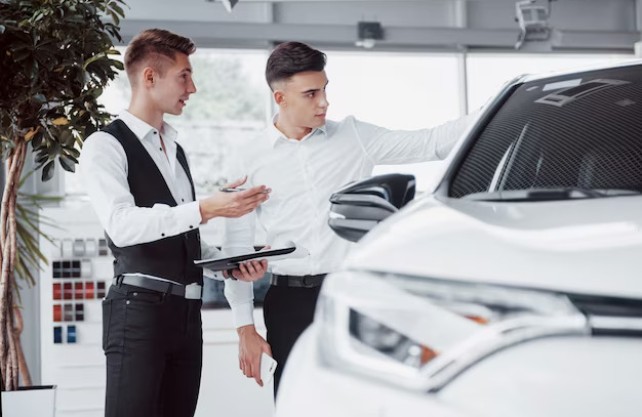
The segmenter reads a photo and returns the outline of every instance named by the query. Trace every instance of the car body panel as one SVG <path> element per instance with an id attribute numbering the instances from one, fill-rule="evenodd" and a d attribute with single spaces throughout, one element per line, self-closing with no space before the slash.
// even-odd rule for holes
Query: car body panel
<path id="1" fill-rule="evenodd" d="M 303 415 L 307 417 L 346 416 L 355 417 L 365 416 L 388 417 L 404 417 L 415 415 L 418 409 L 427 416 L 452 417 L 473 417 L 475 414 L 465 414 L 441 402 L 436 396 L 428 394 L 419 396 L 376 381 L 367 381 L 348 374 L 331 371 L 320 365 L 317 348 L 317 327 L 313 324 L 302 335 L 288 358 L 288 363 L 283 375 L 283 381 L 297 381 L 296 384 L 282 383 L 276 403 L 276 416 L 281 417 L 299 417 Z"/>
<path id="2" fill-rule="evenodd" d="M 642 280 L 639 275 L 642 265 L 642 197 L 632 196 L 550 202 L 520 203 L 486 203 L 459 199 L 437 198 L 430 196 L 414 203 L 375 228 L 355 249 L 345 265 L 348 269 L 398 273 L 475 282 L 482 282 L 577 293 L 630 297 L 642 297 Z"/>
<path id="3" fill-rule="evenodd" d="M 642 408 L 642 398 L 639 394 L 639 383 L 642 373 L 642 362 L 639 358 L 642 342 L 641 338 L 583 337 L 558 337 L 533 340 L 489 356 L 464 372 L 450 384 L 437 393 L 411 393 L 381 382 L 327 369 L 319 362 L 317 332 L 318 323 L 314 323 L 303 335 L 294 347 L 285 372 L 276 407 L 277 417 L 305 417 L 351 416 L 403 417 L 417 415 L 440 417 L 531 417 L 605 416 L 638 417 Z"/>

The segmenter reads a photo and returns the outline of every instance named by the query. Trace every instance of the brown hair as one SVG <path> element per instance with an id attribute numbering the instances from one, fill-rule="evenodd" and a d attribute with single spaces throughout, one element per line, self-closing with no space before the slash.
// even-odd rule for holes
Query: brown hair
<path id="1" fill-rule="evenodd" d="M 182 53 L 186 55 L 191 55 L 196 49 L 192 40 L 163 29 L 147 29 L 137 35 L 132 39 L 127 48 L 124 59 L 125 68 L 131 81 L 132 75 L 136 70 L 139 64 L 146 63 L 157 71 L 162 75 L 164 72 L 168 62 L 167 58 L 174 62 L 176 53 Z"/>
<path id="2" fill-rule="evenodd" d="M 266 67 L 266 80 L 269 86 L 273 89 L 273 83 L 280 81 L 286 80 L 298 73 L 309 71 L 323 71 L 326 64 L 326 55 L 322 52 L 300 42 L 286 42 L 278 45 L 273 51 L 268 59 Z"/>

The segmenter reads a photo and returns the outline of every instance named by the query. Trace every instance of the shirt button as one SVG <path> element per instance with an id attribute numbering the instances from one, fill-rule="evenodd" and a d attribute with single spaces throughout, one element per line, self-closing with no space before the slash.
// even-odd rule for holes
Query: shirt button
<path id="1" fill-rule="evenodd" d="M 184 202 L 185 201 L 184 198 L 181 198 L 181 202 Z"/>
<path id="2" fill-rule="evenodd" d="M 153 134 L 156 135 L 157 133 L 157 131 L 153 131 Z"/>
<path id="3" fill-rule="evenodd" d="M 188 227 L 191 229 L 193 229 L 193 226 L 191 225 Z"/>
<path id="4" fill-rule="evenodd" d="M 165 235 L 165 233 L 161 233 L 161 236 L 164 237 Z"/>
<path id="5" fill-rule="evenodd" d="M 163 151 L 162 147 L 160 147 L 159 150 L 162 151 Z"/>

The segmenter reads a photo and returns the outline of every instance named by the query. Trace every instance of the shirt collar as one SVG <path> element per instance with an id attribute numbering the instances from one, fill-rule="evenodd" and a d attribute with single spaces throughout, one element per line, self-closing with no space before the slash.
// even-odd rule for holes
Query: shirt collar
<path id="1" fill-rule="evenodd" d="M 275 125 L 278 115 L 278 113 L 273 116 L 272 121 L 268 128 L 268 139 L 272 147 L 274 147 L 279 139 L 287 139 L 281 131 L 277 129 Z M 327 133 L 327 126 L 325 123 L 324 125 L 314 129 L 306 137 L 310 137 L 314 135 L 317 131 L 322 132 L 325 136 Z"/>
<path id="2" fill-rule="evenodd" d="M 149 135 L 154 133 L 152 132 L 157 132 L 157 129 L 132 114 L 128 110 L 123 110 L 119 113 L 118 117 L 126 123 L 126 124 L 139 139 L 140 140 L 144 140 Z M 163 121 L 162 129 L 163 139 L 166 142 L 174 142 L 178 132 L 169 124 Z"/>

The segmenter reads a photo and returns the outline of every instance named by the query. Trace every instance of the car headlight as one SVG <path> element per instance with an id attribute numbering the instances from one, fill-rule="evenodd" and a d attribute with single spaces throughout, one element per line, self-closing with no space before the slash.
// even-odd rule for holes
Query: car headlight
<path id="1" fill-rule="evenodd" d="M 374 378 L 415 390 L 436 391 L 467 367 L 484 357 L 502 348 L 531 339 L 549 336 L 591 333 L 586 318 L 565 295 L 551 292 L 387 274 L 348 271 L 330 275 L 326 280 L 319 301 L 315 320 L 320 321 L 319 346 L 320 359 L 325 366 Z"/>

